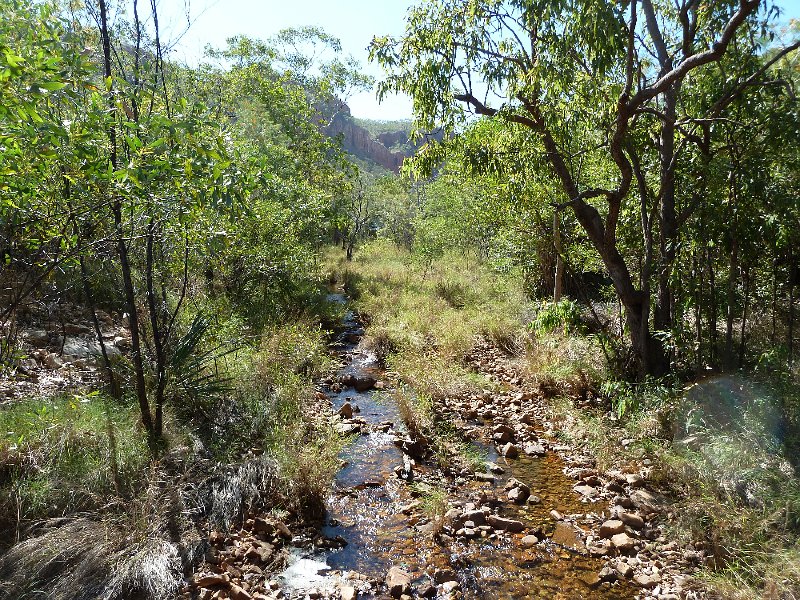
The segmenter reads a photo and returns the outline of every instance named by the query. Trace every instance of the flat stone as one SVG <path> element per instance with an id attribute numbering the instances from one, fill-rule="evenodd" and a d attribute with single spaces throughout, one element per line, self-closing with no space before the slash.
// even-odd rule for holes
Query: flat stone
<path id="1" fill-rule="evenodd" d="M 637 540 L 631 537 L 626 533 L 618 533 L 620 534 L 612 535 L 611 542 L 614 547 L 621 551 L 628 551 L 633 549 L 635 545 Z"/>
<path id="2" fill-rule="evenodd" d="M 489 525 L 496 529 L 511 532 L 521 532 L 524 528 L 524 524 L 520 521 L 506 518 L 495 515 L 489 515 L 487 519 Z"/>
<path id="3" fill-rule="evenodd" d="M 586 485 L 576 485 L 573 489 L 582 496 L 586 498 L 596 498 L 599 494 L 598 490 L 594 487 Z"/>
<path id="4" fill-rule="evenodd" d="M 606 520 L 600 527 L 599 533 L 600 537 L 605 538 L 612 538 L 612 536 L 619 534 L 624 533 L 625 529 L 625 526 L 623 522 L 619 520 Z"/>
<path id="5" fill-rule="evenodd" d="M 657 575 L 653 575 L 639 574 L 634 577 L 633 580 L 636 584 L 646 589 L 650 589 L 658 585 L 661 581 L 661 577 Z"/>
<path id="6" fill-rule="evenodd" d="M 551 539 L 552 543 L 572 549 L 580 549 L 584 548 L 583 540 L 581 540 L 578 532 L 574 526 L 565 522 L 557 523 Z"/>
<path id="7" fill-rule="evenodd" d="M 532 456 L 536 456 L 540 457 L 546 455 L 546 450 L 541 443 L 529 443 L 524 446 L 524 451 L 526 455 Z"/>
<path id="8" fill-rule="evenodd" d="M 475 472 L 475 480 L 478 481 L 492 483 L 495 481 L 495 476 L 489 473 L 485 473 Z"/>
<path id="9" fill-rule="evenodd" d="M 644 519 L 640 516 L 638 514 L 625 512 L 619 512 L 617 517 L 620 521 L 634 529 L 641 530 L 644 526 Z"/>

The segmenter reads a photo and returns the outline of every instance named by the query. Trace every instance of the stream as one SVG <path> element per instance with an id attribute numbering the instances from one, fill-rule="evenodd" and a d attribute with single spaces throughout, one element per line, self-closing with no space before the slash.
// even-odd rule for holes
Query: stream
<path id="1" fill-rule="evenodd" d="M 341 453 L 343 464 L 326 503 L 327 513 L 322 532 L 325 538 L 335 541 L 331 548 L 295 548 L 279 581 L 290 598 L 338 597 L 389 598 L 383 583 L 389 568 L 400 565 L 410 576 L 414 597 L 495 599 L 500 598 L 537 598 L 570 599 L 582 597 L 613 599 L 633 598 L 636 591 L 626 583 L 601 583 L 597 576 L 605 562 L 571 546 L 570 532 L 561 530 L 550 511 L 576 516 L 600 508 L 582 503 L 573 489 L 574 481 L 563 473 L 563 460 L 551 451 L 540 458 L 523 455 L 513 459 L 499 456 L 491 439 L 491 421 L 475 420 L 472 424 L 485 434 L 472 442 L 474 451 L 483 455 L 496 474 L 480 482 L 468 472 L 446 473 L 435 464 L 418 460 L 413 466 L 413 481 L 407 481 L 409 460 L 398 445 L 407 435 L 390 389 L 367 389 L 363 392 L 340 383 L 376 382 L 381 388 L 384 375 L 373 357 L 358 344 L 364 332 L 355 314 L 347 310 L 343 330 L 332 345 L 344 365 L 325 388 L 334 412 L 345 412 L 336 426 L 344 432 L 352 430 L 356 437 Z M 438 488 L 448 508 L 483 512 L 524 523 L 523 531 L 512 533 L 476 525 L 471 539 L 455 535 L 437 535 L 441 528 L 425 509 L 425 489 Z M 539 502 L 508 503 L 504 489 L 510 477 L 524 482 Z M 329 301 L 345 304 L 347 300 L 342 294 L 329 294 Z M 353 409 L 352 419 L 347 418 L 347 405 Z"/>

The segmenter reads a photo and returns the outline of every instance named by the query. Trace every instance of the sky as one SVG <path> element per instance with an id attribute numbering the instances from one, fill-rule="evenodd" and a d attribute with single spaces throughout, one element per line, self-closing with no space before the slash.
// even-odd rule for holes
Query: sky
<path id="1" fill-rule="evenodd" d="M 412 2 L 408 0 L 160 0 L 158 5 L 161 32 L 167 46 L 182 35 L 172 51 L 171 58 L 195 65 L 202 56 L 205 46 L 224 47 L 227 38 L 240 34 L 262 39 L 270 37 L 283 28 L 309 25 L 318 26 L 341 40 L 344 53 L 352 55 L 361 62 L 364 72 L 378 79 L 382 78 L 382 70 L 378 65 L 369 63 L 367 48 L 374 35 L 402 35 L 406 13 Z M 379 104 L 373 92 L 362 92 L 351 96 L 347 101 L 353 115 L 362 118 L 381 120 L 411 118 L 411 100 L 403 96 L 392 96 Z M 784 9 L 783 20 L 800 19 L 800 0 L 776 0 L 777 5 Z M 192 24 L 187 31 L 187 11 Z"/>
<path id="2" fill-rule="evenodd" d="M 202 57 L 204 46 L 224 47 L 227 38 L 240 34 L 262 39 L 270 37 L 284 28 L 308 25 L 318 26 L 341 40 L 343 52 L 360 60 L 364 72 L 380 80 L 384 71 L 377 65 L 369 63 L 367 48 L 374 35 L 399 35 L 403 33 L 406 12 L 411 3 L 405 0 L 161 0 L 158 5 L 160 26 L 166 44 L 175 39 L 186 29 L 186 6 L 193 23 L 172 52 L 172 58 L 192 64 Z M 347 101 L 353 115 L 362 118 L 381 120 L 411 118 L 411 100 L 406 97 L 392 96 L 379 105 L 373 92 L 362 92 L 351 96 Z"/>

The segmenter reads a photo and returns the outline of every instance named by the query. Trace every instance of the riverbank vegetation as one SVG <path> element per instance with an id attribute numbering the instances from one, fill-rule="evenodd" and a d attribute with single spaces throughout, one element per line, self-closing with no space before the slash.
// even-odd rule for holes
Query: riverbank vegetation
<path id="1" fill-rule="evenodd" d="M 547 418 L 561 442 L 591 452 L 603 470 L 629 464 L 646 465 L 651 483 L 673 499 L 670 535 L 709 550 L 709 586 L 736 599 L 800 595 L 800 487 L 800 383 L 797 356 L 797 318 L 800 277 L 800 122 L 797 24 L 779 25 L 774 9 L 756 0 L 712 4 L 456 2 L 423 3 L 409 12 L 404 36 L 373 41 L 372 56 L 389 71 L 380 92 L 402 91 L 414 97 L 416 132 L 430 140 L 396 177 L 360 169 L 323 130 L 344 96 L 371 85 L 332 37 L 316 27 L 294 28 L 265 41 L 236 36 L 195 67 L 170 62 L 159 36 L 157 3 L 110 6 L 103 0 L 68 5 L 13 0 L 0 5 L 0 527 L 0 597 L 27 598 L 40 589 L 51 598 L 171 596 L 203 553 L 209 530 L 235 528 L 254 509 L 307 524 L 319 519 L 344 439 L 333 432 L 313 383 L 334 367 L 326 345 L 343 316 L 342 306 L 325 301 L 329 286 L 342 286 L 367 328 L 363 343 L 401 386 L 398 404 L 409 427 L 428 438 L 439 461 L 481 462 L 436 409 L 446 397 L 494 393 L 497 389 L 470 361 L 478 340 L 487 341 L 509 358 L 522 384 L 548 400 Z M 427 489 L 430 513 L 442 512 L 443 500 Z M 496 104 L 482 100 L 481 86 L 490 88 Z"/>

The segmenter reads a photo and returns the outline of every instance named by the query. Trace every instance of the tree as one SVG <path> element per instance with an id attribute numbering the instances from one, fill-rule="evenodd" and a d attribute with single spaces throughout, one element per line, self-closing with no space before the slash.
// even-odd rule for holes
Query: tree
<path id="1" fill-rule="evenodd" d="M 627 328 L 640 375 L 664 373 L 670 359 L 654 333 L 671 327 L 672 294 L 670 271 L 674 262 L 678 234 L 686 211 L 691 215 L 692 205 L 676 206 L 675 177 L 687 147 L 700 142 L 710 123 L 703 120 L 746 90 L 753 72 L 738 70 L 730 74 L 731 82 L 722 93 L 710 99 L 706 113 L 680 114 L 688 107 L 689 79 L 719 63 L 733 45 L 752 55 L 760 50 L 755 38 L 772 14 L 757 0 L 711 3 L 688 0 L 654 5 L 651 0 L 615 4 L 599 0 L 556 1 L 552 0 L 443 0 L 411 9 L 403 38 L 375 38 L 370 54 L 391 72 L 379 87 L 380 93 L 405 92 L 413 97 L 417 130 L 429 130 L 439 125 L 452 134 L 473 115 L 500 122 L 509 129 L 522 128 L 535 132 L 541 157 L 559 183 L 562 196 L 557 209 L 570 209 L 602 260 L 625 311 Z M 621 220 L 638 214 L 642 242 L 634 249 L 625 248 L 618 238 Z M 430 170 L 440 153 L 426 152 L 417 167 Z M 644 169 L 655 165 L 660 174 L 653 193 Z M 651 326 L 651 278 L 655 276 L 657 289 Z M 645 255 L 637 277 L 631 266 L 640 251 Z M 649 142 L 654 126 L 657 142 Z"/>

